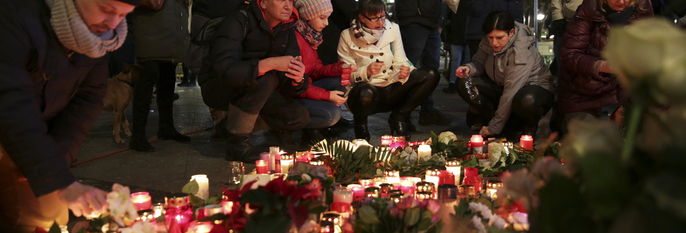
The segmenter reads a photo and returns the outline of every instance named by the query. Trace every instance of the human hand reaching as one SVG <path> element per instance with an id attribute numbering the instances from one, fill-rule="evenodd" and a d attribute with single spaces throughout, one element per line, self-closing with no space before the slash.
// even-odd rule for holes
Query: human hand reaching
<path id="1" fill-rule="evenodd" d="M 343 97 L 343 96 L 345 93 L 341 91 L 334 91 L 336 90 L 328 92 L 330 93 L 329 101 L 333 103 L 338 106 L 340 106 L 346 102 L 347 101 L 347 97 Z"/>
<path id="2" fill-rule="evenodd" d="M 460 78 L 464 78 L 468 73 L 469 75 L 470 70 L 469 66 L 461 66 L 457 68 L 456 72 L 456 76 Z"/>
<path id="3" fill-rule="evenodd" d="M 289 61 L 289 64 L 287 72 L 285 75 L 289 78 L 293 79 L 293 81 L 298 83 L 302 82 L 304 73 L 305 71 L 305 67 L 301 60 L 302 60 L 301 56 L 297 56 Z"/>
<path id="4" fill-rule="evenodd" d="M 381 72 L 384 66 L 384 62 L 382 61 L 378 61 L 377 59 L 377 62 L 374 62 L 368 65 L 367 70 L 368 77 L 370 77 L 375 74 L 377 74 Z"/>
<path id="5" fill-rule="evenodd" d="M 84 185 L 76 181 L 64 188 L 57 191 L 59 199 L 68 206 L 75 216 L 98 216 L 106 211 L 108 207 L 106 200 L 107 193 L 92 186 Z"/>

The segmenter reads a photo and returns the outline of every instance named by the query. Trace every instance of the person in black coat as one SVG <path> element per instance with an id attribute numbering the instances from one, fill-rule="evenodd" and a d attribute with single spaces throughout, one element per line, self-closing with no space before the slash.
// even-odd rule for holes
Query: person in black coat
<path id="1" fill-rule="evenodd" d="M 4 45 L 0 53 L 0 185 L 0 226 L 3 232 L 35 232 L 37 227 L 47 230 L 54 222 L 67 226 L 69 208 L 76 216 L 87 215 L 104 211 L 106 206 L 104 191 L 79 183 L 69 169 L 69 165 L 75 158 L 87 133 L 103 108 L 103 98 L 106 93 L 108 66 L 105 54 L 120 47 L 126 36 L 126 24 L 123 17 L 133 10 L 140 0 L 104 0 L 100 1 L 80 0 L 29 0 L 23 1 L 1 0 L 0 17 L 0 44 Z M 108 13 L 101 11 L 107 8 Z"/>
<path id="2" fill-rule="evenodd" d="M 470 51 L 465 35 L 467 20 L 467 16 L 469 12 L 468 5 L 466 0 L 461 0 L 458 5 L 457 12 L 447 9 L 448 13 L 446 17 L 450 20 L 448 25 L 443 33 L 447 33 L 447 41 L 450 45 L 450 54 L 451 56 L 449 70 L 451 71 L 448 77 L 449 85 L 448 87 L 443 89 L 443 92 L 451 94 L 457 93 L 457 89 L 456 82 L 458 77 L 452 71 L 456 70 L 458 67 L 471 61 Z"/>
<path id="3" fill-rule="evenodd" d="M 298 17 L 291 0 L 284 1 L 276 0 L 252 0 L 247 11 L 235 12 L 225 18 L 219 27 L 208 58 L 204 61 L 212 65 L 204 65 L 199 78 L 204 102 L 211 108 L 228 111 L 225 122 L 228 133 L 228 147 L 226 159 L 247 162 L 253 162 L 259 158 L 258 151 L 254 150 L 249 139 L 259 113 L 269 127 L 277 132 L 277 137 L 284 150 L 295 150 L 298 146 L 291 138 L 291 131 L 301 129 L 309 123 L 309 114 L 306 108 L 287 96 L 301 94 L 307 89 L 308 81 L 303 77 L 304 66 L 299 57 L 300 53 L 294 29 Z"/>

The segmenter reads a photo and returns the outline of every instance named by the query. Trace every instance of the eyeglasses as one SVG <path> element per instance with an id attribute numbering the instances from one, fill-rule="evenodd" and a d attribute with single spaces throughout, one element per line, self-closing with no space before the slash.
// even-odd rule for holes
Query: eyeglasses
<path id="1" fill-rule="evenodd" d="M 374 22 L 378 22 L 380 20 L 385 19 L 386 16 L 384 15 L 379 17 L 373 18 L 367 17 L 367 16 L 362 14 L 362 16 L 369 20 L 369 21 Z"/>

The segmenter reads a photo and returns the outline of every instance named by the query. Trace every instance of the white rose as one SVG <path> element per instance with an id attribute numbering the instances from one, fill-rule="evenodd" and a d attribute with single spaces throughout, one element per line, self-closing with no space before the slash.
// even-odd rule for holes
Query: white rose
<path id="1" fill-rule="evenodd" d="M 492 142 L 488 144 L 488 157 L 491 162 L 492 165 L 494 165 L 500 160 L 504 153 L 502 152 L 505 150 L 504 146 L 499 143 L 495 142 Z"/>
<path id="2" fill-rule="evenodd" d="M 313 179 L 307 174 L 302 174 L 301 177 L 302 180 L 310 181 Z"/>
<path id="3" fill-rule="evenodd" d="M 480 219 L 477 215 L 473 216 L 472 220 L 471 220 L 473 224 L 474 224 L 476 229 L 477 229 L 479 233 L 487 233 L 487 231 L 485 227 L 482 222 L 481 217 Z"/>
<path id="4" fill-rule="evenodd" d="M 440 142 L 445 144 L 447 145 L 452 139 L 453 141 L 457 140 L 457 136 L 453 133 L 449 131 L 446 131 L 439 134 L 438 138 Z"/>
<path id="5" fill-rule="evenodd" d="M 501 217 L 497 215 L 493 215 L 491 219 L 490 217 L 489 224 L 489 225 L 497 227 L 499 229 L 505 229 L 503 228 L 507 227 L 507 221 Z"/>
<path id="6" fill-rule="evenodd" d="M 125 225 L 122 219 L 125 215 L 128 215 L 129 219 L 135 219 L 138 217 L 136 208 L 132 203 L 130 199 L 130 190 L 129 188 L 116 183 L 112 186 L 112 192 L 108 193 L 106 201 L 109 205 L 109 209 L 111 217 L 116 221 L 119 226 L 125 226 Z"/>
<path id="7" fill-rule="evenodd" d="M 123 228 L 119 228 L 120 232 L 123 233 L 155 233 L 156 231 L 155 229 L 149 222 L 145 221 L 139 221 L 134 223 L 131 227 Z"/>
<path id="8" fill-rule="evenodd" d="M 606 60 L 612 71 L 618 75 L 621 83 L 627 88 L 645 88 L 643 84 L 648 84 L 651 96 L 656 100 L 662 103 L 667 103 L 680 100 L 686 100 L 686 94 L 683 90 L 686 85 L 686 33 L 675 27 L 672 23 L 656 18 L 637 20 L 631 26 L 616 28 L 610 31 L 607 44 L 604 49 L 602 55 Z"/>

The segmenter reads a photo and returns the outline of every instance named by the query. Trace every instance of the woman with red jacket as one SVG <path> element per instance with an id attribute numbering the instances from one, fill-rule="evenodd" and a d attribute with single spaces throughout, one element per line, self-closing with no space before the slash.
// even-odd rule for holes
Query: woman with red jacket
<path id="1" fill-rule="evenodd" d="M 305 74 L 309 76 L 309 80 L 310 84 L 308 90 L 304 93 L 293 97 L 299 102 L 307 108 L 310 114 L 310 122 L 304 129 L 302 140 L 303 144 L 307 144 L 324 139 L 319 130 L 333 125 L 341 118 L 341 112 L 340 105 L 346 102 L 347 97 L 343 97 L 345 88 L 341 85 L 340 77 L 342 73 L 342 66 L 345 62 L 340 62 L 324 66 L 317 53 L 317 48 L 322 42 L 322 35 L 321 31 L 328 25 L 328 18 L 333 11 L 332 5 L 330 0 L 297 0 L 294 4 L 301 17 L 299 22 L 296 25 L 296 36 L 305 69 Z M 353 65 L 353 70 L 358 69 Z"/>
<path id="2" fill-rule="evenodd" d="M 639 19 L 654 16 L 650 0 L 586 0 L 578 7 L 574 16 L 568 24 L 563 40 L 561 51 L 561 65 L 558 90 L 559 112 L 564 114 L 564 121 L 560 122 L 562 131 L 566 133 L 566 124 L 573 119 L 579 119 L 583 120 L 596 118 L 600 118 L 602 112 L 609 112 L 626 101 L 626 97 L 614 72 L 607 66 L 606 62 L 601 56 L 601 52 L 606 45 L 608 32 L 615 27 L 621 27 Z"/>

